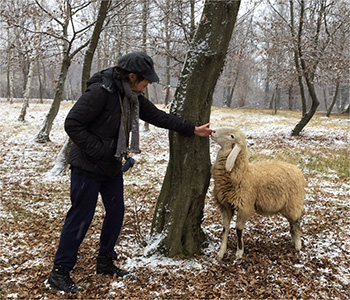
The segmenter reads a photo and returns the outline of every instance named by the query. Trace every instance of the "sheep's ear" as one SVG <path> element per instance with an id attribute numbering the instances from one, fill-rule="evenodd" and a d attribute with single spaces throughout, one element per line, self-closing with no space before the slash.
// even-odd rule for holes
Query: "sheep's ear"
<path id="1" fill-rule="evenodd" d="M 241 148 L 240 146 L 236 144 L 230 153 L 227 158 L 225 167 L 228 172 L 231 172 L 233 168 L 237 157 L 241 150 Z"/>

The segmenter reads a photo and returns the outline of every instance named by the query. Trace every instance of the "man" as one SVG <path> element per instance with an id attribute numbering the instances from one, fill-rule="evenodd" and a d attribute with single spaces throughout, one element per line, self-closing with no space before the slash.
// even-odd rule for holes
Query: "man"
<path id="1" fill-rule="evenodd" d="M 71 207 L 67 214 L 54 262 L 54 266 L 47 283 L 51 288 L 70 293 L 75 293 L 82 289 L 70 278 L 69 273 L 76 263 L 78 250 L 91 223 L 95 210 L 98 196 L 100 192 L 106 213 L 101 230 L 99 253 L 97 259 L 96 270 L 98 274 L 114 275 L 120 278 L 127 276 L 128 272 L 115 266 L 113 262 L 117 256 L 114 248 L 121 230 L 124 214 L 122 162 L 127 161 L 124 168 L 133 160 L 129 158 L 129 152 L 139 153 L 139 118 L 158 127 L 176 131 L 187 136 L 197 135 L 203 137 L 209 136 L 213 131 L 209 127 L 209 123 L 201 126 L 196 126 L 190 122 L 164 112 L 156 108 L 142 93 L 148 85 L 159 81 L 151 58 L 143 52 L 133 52 L 119 58 L 117 67 L 104 70 L 93 75 L 87 82 L 87 88 L 67 115 L 65 122 L 65 130 L 74 143 L 69 156 L 69 162 L 71 166 Z"/>

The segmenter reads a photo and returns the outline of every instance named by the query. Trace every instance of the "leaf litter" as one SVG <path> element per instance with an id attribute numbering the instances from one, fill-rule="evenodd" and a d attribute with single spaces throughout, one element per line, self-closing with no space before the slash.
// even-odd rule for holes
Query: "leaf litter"
<path id="1" fill-rule="evenodd" d="M 328 118 L 317 115 L 298 137 L 291 137 L 290 132 L 299 119 L 299 113 L 285 112 L 274 115 L 267 111 L 242 110 L 225 108 L 213 108 L 211 119 L 213 129 L 223 126 L 238 126 L 246 133 L 252 159 L 265 159 L 282 158 L 295 163 L 303 170 L 307 181 L 305 212 L 302 223 L 303 237 L 303 249 L 299 252 L 295 251 L 290 240 L 288 223 L 280 216 L 264 217 L 256 216 L 247 223 L 245 234 L 245 253 L 242 259 L 235 259 L 236 240 L 234 219 L 231 225 L 227 253 L 221 262 L 216 261 L 216 254 L 220 246 L 222 228 L 220 216 L 211 195 L 212 182 L 207 195 L 202 228 L 208 237 L 202 253 L 194 258 L 166 258 L 153 251 L 155 240 L 150 240 L 149 235 L 154 209 L 166 170 L 169 153 L 167 131 L 150 126 L 150 131 L 141 133 L 141 153 L 135 157 L 137 164 L 124 178 L 126 210 L 123 229 L 116 248 L 119 255 L 118 265 L 132 272 L 132 276 L 124 281 L 95 274 L 95 262 L 104 210 L 100 199 L 98 203 L 94 219 L 79 252 L 78 262 L 71 276 L 85 290 L 77 295 L 63 294 L 46 288 L 45 283 L 51 269 L 65 215 L 70 206 L 69 193 L 69 174 L 56 178 L 48 178 L 47 173 L 53 166 L 56 157 L 66 138 L 63 128 L 64 118 L 72 104 L 64 101 L 53 126 L 50 143 L 40 145 L 32 141 L 50 104 L 31 104 L 25 124 L 16 121 L 21 108 L 19 103 L 10 104 L 2 100 L 0 143 L 0 200 L 0 298 L 63 299 L 69 298 L 92 299 L 136 299 L 153 298 L 158 299 L 197 298 L 218 299 L 342 299 L 349 298 L 350 262 L 349 179 L 330 167 L 321 171 L 313 169 L 309 159 L 317 155 L 332 160 L 332 153 L 349 157 L 348 146 L 349 119 L 339 116 Z M 211 160 L 215 160 L 217 145 L 211 142 Z"/>

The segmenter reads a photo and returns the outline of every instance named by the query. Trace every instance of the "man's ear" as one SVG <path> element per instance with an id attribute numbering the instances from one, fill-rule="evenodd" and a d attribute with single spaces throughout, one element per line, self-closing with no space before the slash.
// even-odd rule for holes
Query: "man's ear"
<path id="1" fill-rule="evenodd" d="M 134 73 L 129 73 L 128 77 L 131 83 L 134 83 L 136 81 L 137 77 L 138 76 Z"/>

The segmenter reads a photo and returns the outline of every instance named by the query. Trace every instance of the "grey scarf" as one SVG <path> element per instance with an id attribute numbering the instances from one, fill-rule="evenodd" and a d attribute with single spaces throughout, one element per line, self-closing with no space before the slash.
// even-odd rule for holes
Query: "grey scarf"
<path id="1" fill-rule="evenodd" d="M 126 81 L 122 81 L 123 86 L 125 94 L 122 104 L 121 109 L 122 109 L 120 126 L 119 130 L 117 148 L 115 156 L 118 160 L 126 159 L 129 151 L 133 153 L 140 153 L 139 146 L 139 107 L 138 96 L 140 93 L 133 92 L 130 87 L 130 86 Z M 130 147 L 129 143 L 130 132 L 132 133 Z"/>

